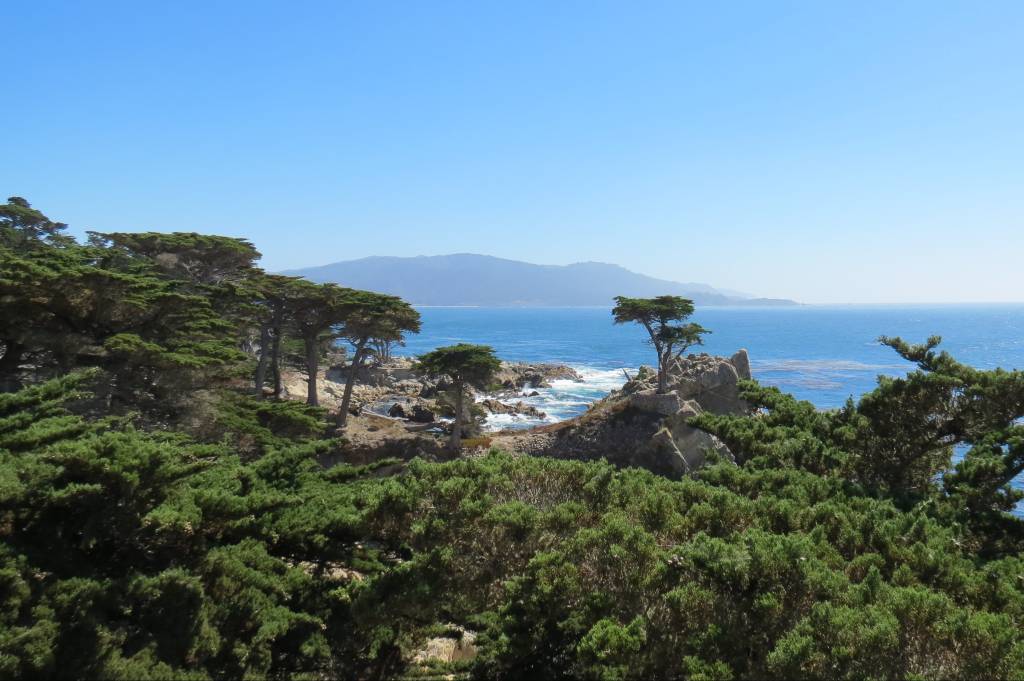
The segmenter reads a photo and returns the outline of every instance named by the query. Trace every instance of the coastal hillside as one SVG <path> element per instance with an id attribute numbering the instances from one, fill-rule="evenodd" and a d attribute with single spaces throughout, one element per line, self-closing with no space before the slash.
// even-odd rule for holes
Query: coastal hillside
<path id="1" fill-rule="evenodd" d="M 937 335 L 920 344 L 879 338 L 909 369 L 838 409 L 825 411 L 757 381 L 743 350 L 725 358 L 688 352 L 710 330 L 690 320 L 695 307 L 684 297 L 618 298 L 607 324 L 636 324 L 649 336 L 623 340 L 646 348 L 650 366 L 638 367 L 621 388 L 572 419 L 526 430 L 484 431 L 491 416 L 543 418 L 527 400 L 537 391 L 586 379 L 568 365 L 500 361 L 491 346 L 453 339 L 410 360 L 391 353 L 430 322 L 402 298 L 266 273 L 255 245 L 243 239 L 187 232 L 92 232 L 83 244 L 21 196 L 0 204 L 0 602 L 0 679 L 498 679 L 1024 679 L 1024 519 L 1013 514 L 1024 494 L 1011 483 L 1024 473 L 1024 371 L 970 367 L 940 349 Z"/>
<path id="2" fill-rule="evenodd" d="M 397 257 L 371 257 L 288 271 L 284 274 L 301 276 L 317 283 L 337 283 L 354 288 L 377 291 L 402 297 L 415 305 L 516 306 L 580 306 L 607 305 L 615 295 L 644 297 L 667 294 L 687 297 L 699 305 L 795 305 L 795 301 L 742 296 L 730 291 L 726 292 L 701 283 L 683 283 L 659 279 L 634 272 L 614 264 L 585 262 L 561 266 L 535 264 L 475 254 L 454 254 L 439 256 Z"/>

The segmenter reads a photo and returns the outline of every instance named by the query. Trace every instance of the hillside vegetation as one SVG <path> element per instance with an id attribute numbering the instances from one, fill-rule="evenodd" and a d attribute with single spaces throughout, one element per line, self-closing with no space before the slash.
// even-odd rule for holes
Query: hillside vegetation
<path id="1" fill-rule="evenodd" d="M 938 350 L 938 338 L 919 346 L 886 338 L 894 350 L 918 365 L 906 378 L 887 378 L 857 402 L 830 413 L 753 382 L 743 384 L 753 415 L 700 415 L 694 423 L 726 442 L 737 463 L 714 460 L 691 476 L 672 480 L 646 471 L 498 452 L 447 461 L 380 462 L 324 468 L 317 461 L 345 459 L 345 433 L 337 415 L 317 406 L 276 399 L 273 374 L 289 363 L 314 369 L 329 357 L 339 336 L 357 348 L 370 324 L 377 339 L 393 339 L 417 326 L 397 299 L 268 276 L 255 266 L 256 250 L 243 241 L 191 234 L 99 235 L 80 245 L 21 198 L 0 209 L 0 525 L 0 677 L 141 679 L 470 677 L 477 678 L 1024 678 L 1024 522 L 1009 513 L 1021 496 L 1008 483 L 1024 469 L 1024 374 L 971 369 Z M 475 656 L 445 664 L 415 656 L 427 640 L 472 637 Z M 966 454 L 953 464 L 954 445 Z"/>

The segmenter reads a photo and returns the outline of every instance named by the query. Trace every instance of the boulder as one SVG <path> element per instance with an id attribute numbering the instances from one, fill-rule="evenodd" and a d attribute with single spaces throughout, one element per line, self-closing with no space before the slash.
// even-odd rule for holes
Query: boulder
<path id="1" fill-rule="evenodd" d="M 509 414 L 525 416 L 541 419 L 546 418 L 546 414 L 542 411 L 533 406 L 520 401 L 511 404 L 505 403 L 493 398 L 487 398 L 478 403 L 483 409 L 492 414 Z"/>
<path id="2" fill-rule="evenodd" d="M 636 375 L 628 379 L 620 390 L 622 394 L 630 395 L 642 391 L 655 388 L 657 383 L 657 371 L 653 368 L 647 365 L 641 365 L 638 370 Z"/>
<path id="3" fill-rule="evenodd" d="M 436 413 L 422 404 L 413 404 L 412 412 L 406 417 L 410 420 L 417 423 L 433 423 L 436 419 Z"/>
<path id="4" fill-rule="evenodd" d="M 631 406 L 638 410 L 666 416 L 677 413 L 682 406 L 680 396 L 675 392 L 670 392 L 663 394 L 659 394 L 653 389 L 648 389 L 632 394 L 629 398 Z"/>
<path id="5" fill-rule="evenodd" d="M 739 349 L 730 359 L 730 361 L 736 369 L 738 376 L 741 380 L 750 380 L 752 377 L 747 349 Z"/>
<path id="6" fill-rule="evenodd" d="M 422 665 L 430 662 L 439 663 L 451 663 L 467 661 L 475 658 L 477 651 L 475 643 L 476 637 L 475 633 L 459 627 L 453 627 L 453 636 L 429 638 L 420 649 L 413 656 L 413 663 Z"/>
<path id="7" fill-rule="evenodd" d="M 714 452 L 724 459 L 735 463 L 734 456 L 725 444 L 715 436 L 689 425 L 689 419 L 699 414 L 703 411 L 698 403 L 693 400 L 687 400 L 677 413 L 664 420 L 664 429 L 671 435 L 673 443 L 686 465 L 686 472 L 694 470 L 703 465 L 709 452 Z"/>
<path id="8" fill-rule="evenodd" d="M 404 381 L 416 380 L 417 376 L 414 367 L 414 361 L 410 358 L 396 357 L 383 364 L 363 364 L 356 374 L 356 383 L 376 387 L 393 387 Z M 351 368 L 345 363 L 332 366 L 327 371 L 328 378 L 339 383 L 345 383 Z"/>
<path id="9" fill-rule="evenodd" d="M 565 365 L 553 364 L 535 364 L 503 362 L 501 367 L 492 380 L 506 390 L 522 391 L 525 387 L 536 388 L 550 387 L 552 380 L 570 380 L 582 383 L 583 379 L 576 370 Z"/>
<path id="10" fill-rule="evenodd" d="M 694 400 L 705 410 L 721 414 L 743 414 L 749 412 L 749 405 L 740 397 L 738 385 L 739 381 L 750 377 L 749 359 L 745 350 L 741 350 L 730 358 L 718 357 L 705 354 L 693 355 L 675 361 L 669 371 L 669 388 L 676 391 L 682 400 Z"/>
<path id="11" fill-rule="evenodd" d="M 433 409 L 421 402 L 408 401 L 404 402 L 395 402 L 389 409 L 387 413 L 390 417 L 405 419 L 417 423 L 433 423 L 436 419 L 436 415 Z"/>

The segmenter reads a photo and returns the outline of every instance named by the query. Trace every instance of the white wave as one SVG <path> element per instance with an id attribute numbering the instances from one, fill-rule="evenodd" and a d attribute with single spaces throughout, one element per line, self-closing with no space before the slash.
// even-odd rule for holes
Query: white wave
<path id="1" fill-rule="evenodd" d="M 573 367 L 582 378 L 582 382 L 566 379 L 553 380 L 549 388 L 527 388 L 538 392 L 536 396 L 528 397 L 524 395 L 500 399 L 504 403 L 509 404 L 520 401 L 539 409 L 547 414 L 544 419 L 512 414 L 500 414 L 490 415 L 485 421 L 485 428 L 489 431 L 500 430 L 506 428 L 524 428 L 562 421 L 583 413 L 588 406 L 608 395 L 611 391 L 621 388 L 627 379 L 622 368 L 605 369 L 583 366 Z M 490 396 L 478 396 L 479 402 Z"/>

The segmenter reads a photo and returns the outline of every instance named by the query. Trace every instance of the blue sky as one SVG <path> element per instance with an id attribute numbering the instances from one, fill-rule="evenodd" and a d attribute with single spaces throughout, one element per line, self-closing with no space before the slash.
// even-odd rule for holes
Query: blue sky
<path id="1" fill-rule="evenodd" d="M 476 252 L 555 265 L 586 260 L 614 262 L 651 275 L 815 302 L 1024 301 L 1024 2 L 596 2 L 55 3 L 5 2 L 4 106 L 0 110 L 7 159 L 0 167 L 0 191 L 18 195 L 77 230 L 192 230 L 248 237 L 264 252 L 264 266 L 275 270 L 367 256 Z"/>

